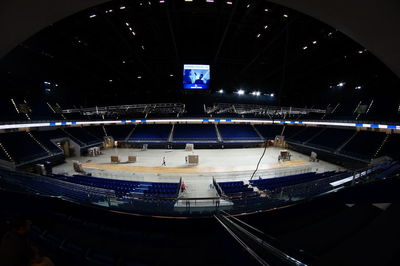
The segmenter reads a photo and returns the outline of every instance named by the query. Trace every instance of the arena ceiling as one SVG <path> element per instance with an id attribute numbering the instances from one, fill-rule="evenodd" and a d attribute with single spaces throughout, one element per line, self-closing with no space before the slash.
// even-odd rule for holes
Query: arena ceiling
<path id="1" fill-rule="evenodd" d="M 54 100 L 68 105 L 77 104 L 90 105 L 178 101 L 186 99 L 181 90 L 182 63 L 210 63 L 212 70 L 212 97 L 203 96 L 202 100 L 262 102 L 301 106 L 308 105 L 324 105 L 338 101 L 388 101 L 394 106 L 399 103 L 399 80 L 394 73 L 400 74 L 400 38 L 397 27 L 400 23 L 398 1 L 386 0 L 384 5 L 377 1 L 306 1 L 272 0 L 276 3 L 262 0 L 234 1 L 217 1 L 195 0 L 188 2 L 181 0 L 119 1 L 112 2 L 89 0 L 47 1 L 6 0 L 0 4 L 0 31 L 2 38 L 0 45 L 0 82 L 5 96 L 36 100 Z M 257 97 L 249 95 L 239 98 L 233 92 L 239 89 L 261 91 L 264 95 Z M 217 92 L 221 89 L 225 90 L 223 95 Z M 199 100 L 197 94 L 192 100 Z"/>

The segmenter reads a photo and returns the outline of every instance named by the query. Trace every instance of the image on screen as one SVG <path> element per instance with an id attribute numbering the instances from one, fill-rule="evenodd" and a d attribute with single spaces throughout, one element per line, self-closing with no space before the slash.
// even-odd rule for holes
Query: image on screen
<path id="1" fill-rule="evenodd" d="M 183 83 L 184 89 L 207 89 L 209 88 L 210 78 L 210 67 L 211 66 L 207 65 L 206 65 L 184 64 L 183 75 Z"/>

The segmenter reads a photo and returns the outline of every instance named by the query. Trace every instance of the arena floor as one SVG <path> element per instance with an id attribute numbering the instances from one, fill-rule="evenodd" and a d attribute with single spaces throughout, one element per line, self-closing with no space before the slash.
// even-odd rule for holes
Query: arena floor
<path id="1" fill-rule="evenodd" d="M 86 172 L 92 173 L 93 176 L 116 179 L 142 181 L 165 182 L 178 182 L 181 177 L 185 183 L 187 190 L 182 196 L 193 198 L 212 197 L 216 196 L 216 191 L 211 186 L 213 176 L 218 181 L 227 181 L 242 180 L 247 183 L 252 175 L 263 152 L 264 148 L 226 149 L 202 149 L 191 151 L 179 150 L 151 149 L 144 151 L 137 149 L 130 149 L 115 148 L 102 150 L 102 155 L 95 157 L 69 157 L 64 164 L 54 167 L 53 172 L 55 173 L 72 175 L 76 173 L 73 168 L 73 161 L 79 161 Z M 258 178 L 260 176 L 264 178 L 294 174 L 309 171 L 323 172 L 333 170 L 341 170 L 341 167 L 323 161 L 315 162 L 309 162 L 309 157 L 291 150 L 291 161 L 277 162 L 281 149 L 274 147 L 268 147 L 254 178 Z M 184 157 L 191 154 L 199 155 L 199 165 L 187 165 Z M 128 155 L 137 155 L 137 163 L 127 163 Z M 121 163 L 111 163 L 111 155 L 118 155 Z M 163 157 L 165 157 L 166 166 L 162 166 Z"/>

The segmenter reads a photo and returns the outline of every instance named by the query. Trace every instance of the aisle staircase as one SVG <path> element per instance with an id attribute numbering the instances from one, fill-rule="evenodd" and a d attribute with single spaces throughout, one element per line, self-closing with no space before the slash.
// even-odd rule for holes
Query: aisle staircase
<path id="1" fill-rule="evenodd" d="M 386 143 L 390 136 L 390 134 L 387 134 L 382 142 L 374 154 L 373 158 L 376 158 Z"/>
<path id="2" fill-rule="evenodd" d="M 127 137 L 125 138 L 125 142 L 128 142 L 131 136 L 135 130 L 137 126 L 136 124 L 129 133 Z"/>
<path id="3" fill-rule="evenodd" d="M 260 139 L 264 140 L 264 137 L 262 135 L 254 125 L 252 125 L 253 130 L 256 132 Z"/>
<path id="4" fill-rule="evenodd" d="M 51 152 L 48 148 L 43 145 L 35 136 L 33 136 L 31 132 L 27 132 L 27 133 L 40 147 L 48 153 L 50 154 Z"/>
<path id="5" fill-rule="evenodd" d="M 347 140 L 334 152 L 337 153 L 339 152 L 358 134 L 358 131 L 354 131 L 356 132 Z"/>
<path id="6" fill-rule="evenodd" d="M 3 151 L 3 152 L 9 160 L 9 161 L 14 162 L 14 160 L 10 154 L 7 150 L 0 141 L 0 150 Z"/>
<path id="7" fill-rule="evenodd" d="M 175 124 L 173 124 L 171 130 L 169 134 L 168 141 L 168 142 L 172 142 L 173 140 L 174 130 Z"/>
<path id="8" fill-rule="evenodd" d="M 222 142 L 222 138 L 218 128 L 217 125 L 218 124 L 213 125 L 215 126 L 216 133 L 218 141 L 221 142 Z"/>

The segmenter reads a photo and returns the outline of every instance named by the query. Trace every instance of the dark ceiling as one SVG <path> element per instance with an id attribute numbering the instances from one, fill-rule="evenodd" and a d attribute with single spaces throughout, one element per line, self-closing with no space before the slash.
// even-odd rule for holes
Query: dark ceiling
<path id="1" fill-rule="evenodd" d="M 322 107 L 340 101 L 387 102 L 391 109 L 399 104 L 399 79 L 370 52 L 337 30 L 315 19 L 290 9 L 263 0 L 235 1 L 230 4 L 226 1 L 216 1 L 209 3 L 204 0 L 189 2 L 181 0 L 163 2 L 154 1 L 113 1 L 80 12 L 49 26 L 21 44 L 0 60 L 0 86 L 5 96 L 34 101 L 57 101 L 65 106 L 82 105 L 86 106 L 150 102 L 209 101 L 235 101 L 302 106 L 306 105 Z M 186 95 L 181 91 L 183 63 L 202 63 L 211 65 L 212 90 L 208 95 Z M 264 95 L 258 97 L 250 95 L 238 96 L 233 92 L 241 88 L 247 92 L 260 91 L 264 94 L 274 93 L 275 97 Z M 225 94 L 217 93 L 222 88 Z M 342 82 L 344 86 L 336 86 Z"/>

